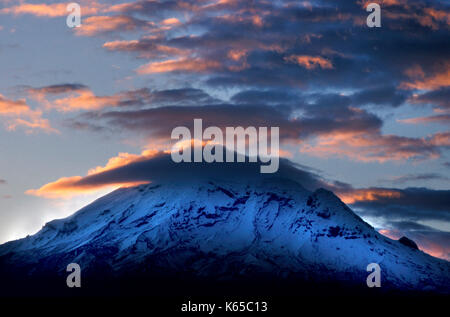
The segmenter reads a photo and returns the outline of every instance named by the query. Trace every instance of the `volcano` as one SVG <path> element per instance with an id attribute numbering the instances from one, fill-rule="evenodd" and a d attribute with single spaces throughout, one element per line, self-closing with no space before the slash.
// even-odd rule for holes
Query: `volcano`
<path id="1" fill-rule="evenodd" d="M 359 217 L 332 192 L 322 188 L 310 190 L 296 180 L 301 171 L 283 161 L 279 173 L 272 175 L 260 175 L 258 166 L 249 169 L 247 164 L 207 164 L 196 167 L 181 167 L 169 161 L 166 155 L 153 160 L 150 170 L 154 172 L 151 183 L 130 188 L 121 188 L 99 199 L 67 218 L 50 221 L 35 235 L 0 246 L 0 291 L 3 295 L 70 294 L 73 290 L 66 287 L 66 266 L 71 263 L 78 263 L 82 270 L 82 285 L 80 292 L 88 294 L 263 294 L 346 293 L 450 293 L 450 263 L 382 235 Z M 371 289 L 366 285 L 367 265 L 375 262 L 381 267 L 381 288 Z M 164 172 L 166 165 L 171 167 L 171 173 Z"/>

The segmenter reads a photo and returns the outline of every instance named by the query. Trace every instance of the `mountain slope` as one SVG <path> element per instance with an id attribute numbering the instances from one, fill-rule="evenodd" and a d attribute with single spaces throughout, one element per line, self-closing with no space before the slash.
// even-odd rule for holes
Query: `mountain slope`
<path id="1" fill-rule="evenodd" d="M 231 281 L 235 285 L 248 287 L 250 291 L 275 292 L 274 284 L 285 290 L 300 292 L 302 285 L 336 285 L 347 288 L 366 289 L 367 265 L 373 262 L 380 264 L 383 290 L 449 293 L 450 263 L 441 260 L 382 236 L 357 216 L 331 192 L 321 189 L 310 192 L 294 181 L 285 178 L 269 177 L 252 179 L 241 177 L 231 179 L 209 177 L 187 182 L 160 181 L 132 188 L 119 189 L 87 206 L 68 218 L 49 222 L 36 235 L 0 246 L 0 273 L 13 284 L 18 275 L 23 283 L 43 275 L 47 278 L 58 276 L 56 283 L 65 286 L 66 266 L 74 262 L 81 266 L 84 279 L 106 285 L 113 288 L 116 280 L 130 282 L 135 290 L 149 284 L 164 285 L 168 280 L 178 283 L 183 279 L 188 285 Z M 209 285 L 208 291 L 220 291 Z M 175 287 L 170 287 L 167 293 L 173 293 Z"/>

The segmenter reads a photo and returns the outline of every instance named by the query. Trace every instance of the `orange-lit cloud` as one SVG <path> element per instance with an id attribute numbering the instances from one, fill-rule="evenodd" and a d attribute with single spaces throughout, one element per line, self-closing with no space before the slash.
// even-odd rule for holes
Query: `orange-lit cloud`
<path id="1" fill-rule="evenodd" d="M 127 2 L 114 5 L 109 5 L 106 9 L 105 7 L 104 12 L 126 12 L 133 11 L 138 12 L 145 11 L 145 7 L 148 2 L 156 4 L 157 4 L 161 3 L 157 1 L 130 1 L 132 2 Z M 186 1 L 179 1 L 181 2 L 176 2 L 176 7 L 181 10 L 197 11 L 198 6 L 194 4 L 192 4 Z"/>
<path id="2" fill-rule="evenodd" d="M 153 157 L 159 153 L 159 151 L 154 149 L 148 149 L 143 151 L 140 155 L 138 154 L 132 154 L 123 152 L 118 154 L 118 156 L 110 158 L 105 166 L 99 166 L 89 170 L 87 175 L 91 175 L 103 172 L 120 167 L 133 163 L 142 161 L 147 160 Z"/>
<path id="3" fill-rule="evenodd" d="M 115 189 L 121 187 L 129 187 L 147 183 L 147 181 L 135 182 L 110 183 L 92 184 L 83 183 L 82 180 L 86 177 L 78 176 L 74 176 L 70 177 L 63 177 L 55 181 L 42 186 L 38 189 L 29 189 L 25 194 L 52 199 L 61 198 L 71 198 L 80 195 L 93 193 L 106 188 Z M 119 153 L 118 156 L 110 158 L 105 166 L 98 166 L 89 170 L 87 176 L 95 175 L 134 163 L 143 161 L 151 158 L 160 153 L 158 150 L 147 149 L 140 154 Z"/>
<path id="4" fill-rule="evenodd" d="M 22 3 L 18 5 L 2 9 L 0 13 L 7 14 L 18 15 L 22 15 L 26 14 L 31 15 L 38 17 L 51 17 L 51 18 L 67 16 L 68 15 L 67 6 L 70 2 L 62 3 L 46 4 L 42 3 L 38 4 Z M 82 5 L 82 14 L 89 15 L 98 13 L 100 9 L 100 5 L 92 1 L 87 5 Z"/>
<path id="5" fill-rule="evenodd" d="M 398 6 L 404 10 L 400 11 L 389 10 L 382 12 L 386 17 L 393 20 L 405 19 L 406 20 L 414 20 L 423 26 L 428 27 L 434 30 L 439 30 L 439 24 L 450 25 L 450 14 L 446 11 L 437 9 L 430 7 L 424 7 L 423 4 L 411 2 L 409 4 L 407 0 L 381 0 L 376 2 L 382 7 Z M 370 0 L 363 0 L 359 2 L 364 9 L 366 8 L 368 4 L 375 1 Z"/>
<path id="6" fill-rule="evenodd" d="M 258 14 L 254 14 L 249 16 L 245 16 L 235 15 L 226 14 L 219 17 L 217 18 L 219 19 L 225 21 L 223 22 L 232 23 L 249 23 L 256 27 L 260 28 L 264 26 L 264 22 L 263 18 L 259 15 Z"/>
<path id="7" fill-rule="evenodd" d="M 248 53 L 249 52 L 245 49 L 236 49 L 234 50 L 230 50 L 228 53 L 228 57 L 233 60 L 235 61 L 239 61 L 246 57 Z"/>
<path id="8" fill-rule="evenodd" d="M 136 29 L 139 27 L 148 27 L 154 24 L 149 22 L 145 22 L 128 16 L 118 15 L 120 16 L 95 16 L 89 17 L 83 20 L 82 26 L 78 28 L 74 28 L 75 33 L 80 36 L 92 36 L 100 34 L 105 33 L 116 31 L 131 31 Z"/>
<path id="9" fill-rule="evenodd" d="M 264 24 L 263 20 L 260 16 L 256 15 L 253 15 L 251 18 L 252 22 L 255 26 L 262 27 Z"/>
<path id="10" fill-rule="evenodd" d="M 424 8 L 417 12 L 405 12 L 407 11 L 399 12 L 392 12 L 388 11 L 384 13 L 386 17 L 392 20 L 412 20 L 416 22 L 422 26 L 429 28 L 433 30 L 439 30 L 440 27 L 447 28 L 450 24 L 450 15 L 446 11 L 433 9 L 434 8 Z"/>
<path id="11" fill-rule="evenodd" d="M 28 88 L 26 91 L 32 98 L 38 101 L 48 109 L 54 109 L 65 112 L 83 110 L 98 110 L 107 107 L 115 107 L 128 98 L 127 93 L 119 93 L 108 96 L 97 96 L 86 86 L 75 84 L 66 84 L 64 85 L 57 85 L 38 88 Z"/>
<path id="12" fill-rule="evenodd" d="M 410 79 L 409 81 L 405 81 L 400 84 L 400 88 L 405 89 L 433 90 L 444 87 L 450 86 L 450 62 L 445 62 L 437 66 L 438 70 L 433 73 L 429 74 L 425 74 L 425 73 L 420 65 L 416 65 L 406 70 L 405 73 Z"/>
<path id="13" fill-rule="evenodd" d="M 137 180 L 119 182 L 111 180 L 108 176 L 100 181 L 91 182 L 93 177 L 102 177 L 109 172 L 114 172 L 132 164 L 148 161 L 160 155 L 166 155 L 170 154 L 172 150 L 178 151 L 190 147 L 203 147 L 209 144 L 214 144 L 213 141 L 191 139 L 176 142 L 170 150 L 167 144 L 156 145 L 161 149 L 151 148 L 144 149 L 140 154 L 120 153 L 116 156 L 109 159 L 107 163 L 103 166 L 98 166 L 91 169 L 87 172 L 86 176 L 79 176 L 63 177 L 55 181 L 44 185 L 38 189 L 31 189 L 26 191 L 26 194 L 45 198 L 54 199 L 62 198 L 65 199 L 81 195 L 95 193 L 101 190 L 108 189 L 116 189 L 120 187 L 130 187 L 148 183 L 151 181 L 135 181 Z M 281 151 L 281 156 L 291 156 L 291 152 Z M 216 144 L 221 146 L 221 143 Z"/>
<path id="14" fill-rule="evenodd" d="M 55 199 L 62 198 L 67 199 L 71 198 L 75 196 L 94 193 L 100 190 L 107 189 L 107 188 L 114 189 L 122 187 L 129 187 L 136 186 L 142 184 L 149 183 L 147 182 L 114 183 L 97 185 L 86 184 L 86 185 L 78 183 L 84 178 L 80 176 L 76 176 L 72 177 L 67 177 L 61 178 L 54 182 L 47 184 L 36 190 L 32 189 L 25 192 L 27 194 L 40 197 Z"/>
<path id="15" fill-rule="evenodd" d="M 450 145 L 450 132 L 444 132 L 440 133 L 437 133 L 432 136 L 429 140 L 430 143 L 436 146 L 440 146 L 449 147 Z"/>
<path id="16" fill-rule="evenodd" d="M 300 152 L 308 153 L 315 156 L 322 157 L 338 156 L 347 157 L 353 160 L 368 162 L 376 161 L 382 163 L 390 160 L 401 161 L 411 159 L 437 158 L 440 157 L 439 146 L 448 146 L 449 141 L 449 137 L 448 133 L 437 133 L 425 138 L 411 138 L 393 135 L 388 135 L 360 133 L 336 133 L 318 136 L 311 142 L 306 142 L 301 145 Z"/>
<path id="17" fill-rule="evenodd" d="M 437 10 L 433 8 L 424 8 L 422 14 L 420 14 L 414 15 L 414 18 L 423 26 L 429 27 L 430 28 L 434 30 L 438 30 L 439 28 L 439 24 L 441 23 L 449 27 L 450 23 L 450 14 L 447 12 L 443 10 Z"/>
<path id="18" fill-rule="evenodd" d="M 342 192 L 337 194 L 342 201 L 347 204 L 353 204 L 357 202 L 376 201 L 382 198 L 400 198 L 402 194 L 400 191 L 391 190 L 387 189 L 382 189 L 374 188 L 372 189 L 357 189 L 349 191 Z"/>
<path id="19" fill-rule="evenodd" d="M 432 8 L 425 8 L 424 10 L 426 14 L 434 19 L 434 20 L 439 21 L 445 22 L 448 25 L 450 25 L 450 16 L 449 12 L 443 10 L 439 10 Z"/>
<path id="20" fill-rule="evenodd" d="M 49 133 L 59 133 L 59 131 L 51 127 L 49 120 L 42 118 L 40 112 L 34 112 L 29 119 L 20 118 L 16 118 L 8 124 L 8 130 L 14 130 L 18 127 L 24 127 L 28 133 L 32 133 L 37 129 L 42 130 Z"/>
<path id="21" fill-rule="evenodd" d="M 235 72 L 241 71 L 250 67 L 249 63 L 247 61 L 248 50 L 246 49 L 234 49 L 229 51 L 227 55 L 234 63 L 234 65 L 229 65 L 228 68 L 231 71 L 237 71 Z"/>
<path id="22" fill-rule="evenodd" d="M 332 63 L 328 60 L 319 56 L 297 55 L 292 55 L 290 56 L 285 58 L 285 60 L 290 62 L 295 63 L 307 69 L 314 69 L 318 67 L 322 68 L 323 69 L 332 69 L 333 67 Z"/>
<path id="23" fill-rule="evenodd" d="M 26 104 L 26 100 L 22 99 L 15 101 L 7 99 L 2 95 L 0 93 L 0 115 L 19 115 L 28 112 L 30 109 L 28 105 Z"/>
<path id="24" fill-rule="evenodd" d="M 179 19 L 175 18 L 169 18 L 164 20 L 160 23 L 163 25 L 168 26 L 180 25 L 181 23 Z"/>
<path id="25" fill-rule="evenodd" d="M 217 69 L 221 67 L 220 63 L 215 61 L 205 60 L 198 58 L 180 58 L 180 59 L 161 61 L 163 62 L 152 62 L 148 64 L 142 66 L 137 69 L 137 74 L 145 74 L 162 73 L 178 71 L 190 72 L 194 72 L 199 73 L 206 72 L 213 69 Z"/>
<path id="26" fill-rule="evenodd" d="M 37 129 L 45 131 L 50 133 L 57 132 L 57 130 L 51 127 L 49 121 L 46 119 L 42 118 L 42 112 L 38 110 L 34 110 L 30 108 L 25 99 L 13 100 L 8 99 L 0 94 L 0 117 L 5 117 L 7 120 L 7 129 L 11 131 L 15 130 L 18 127 L 24 127 L 29 134 Z"/>
<path id="27" fill-rule="evenodd" d="M 72 96 L 64 98 L 58 99 L 52 102 L 52 107 L 62 111 L 87 110 L 95 110 L 103 108 L 107 106 L 117 106 L 121 99 L 119 95 L 107 96 L 97 96 L 90 91 L 84 91 L 80 92 L 78 96 Z"/>
<path id="28" fill-rule="evenodd" d="M 438 115 L 423 117 L 412 118 L 406 119 L 396 120 L 399 122 L 409 124 L 422 124 L 437 123 L 450 124 L 450 114 L 441 114 L 443 115 Z"/>
<path id="29" fill-rule="evenodd" d="M 435 257 L 444 259 L 448 261 L 450 261 L 450 248 L 446 247 L 446 246 L 439 243 L 437 243 L 428 239 L 425 236 L 420 239 L 416 239 L 419 249 Z"/>
<path id="30" fill-rule="evenodd" d="M 55 181 L 44 185 L 38 189 L 31 189 L 26 191 L 26 194 L 41 197 L 52 199 L 64 198 L 66 199 L 81 195 L 94 193 L 106 189 L 116 189 L 120 187 L 129 187 L 149 183 L 149 181 L 129 181 L 119 182 L 108 180 L 103 180 L 99 182 L 91 183 L 92 177 L 103 176 L 103 173 L 121 169 L 128 165 L 151 160 L 161 154 L 165 155 L 170 154 L 172 150 L 178 151 L 190 147 L 203 147 L 209 144 L 214 144 L 213 141 L 191 139 L 177 142 L 169 149 L 168 143 L 163 143 L 156 145 L 159 149 L 153 148 L 148 148 L 144 150 L 139 154 L 132 154 L 123 152 L 114 157 L 110 158 L 104 166 L 98 166 L 91 169 L 87 172 L 86 176 L 79 176 L 63 177 Z M 291 156 L 291 152 L 281 151 L 281 155 L 287 157 Z M 221 142 L 216 144 L 221 146 Z"/>
<path id="31" fill-rule="evenodd" d="M 53 4 L 30 4 L 24 3 L 22 4 L 0 10 L 0 13 L 17 15 L 28 14 L 33 15 L 39 17 L 59 17 L 67 15 L 67 4 L 63 3 Z"/>
<path id="32" fill-rule="evenodd" d="M 64 85 L 59 85 L 47 86 L 39 88 L 33 88 L 31 87 L 26 89 L 26 93 L 30 95 L 30 97 L 42 103 L 46 106 L 50 108 L 51 106 L 47 99 L 48 95 L 57 95 L 62 94 L 77 93 L 81 94 L 90 90 L 83 85 L 63 84 Z"/>
<path id="33" fill-rule="evenodd" d="M 398 5 L 405 5 L 407 2 L 407 0 L 380 0 L 375 3 L 377 3 L 384 7 Z M 368 4 L 374 2 L 371 0 L 361 0 L 359 2 L 363 8 L 366 8 Z"/>
<path id="34" fill-rule="evenodd" d="M 110 51 L 136 52 L 139 52 L 139 57 L 144 58 L 152 58 L 156 57 L 161 58 L 166 58 L 172 56 L 177 56 L 179 57 L 188 55 L 190 51 L 164 45 L 158 44 L 147 46 L 141 42 L 137 40 L 120 40 L 116 41 L 107 42 L 102 46 Z"/>
<path id="35" fill-rule="evenodd" d="M 291 160 L 294 156 L 292 152 L 287 150 L 281 149 L 279 149 L 279 156 L 282 157 L 287 158 L 291 158 Z"/>

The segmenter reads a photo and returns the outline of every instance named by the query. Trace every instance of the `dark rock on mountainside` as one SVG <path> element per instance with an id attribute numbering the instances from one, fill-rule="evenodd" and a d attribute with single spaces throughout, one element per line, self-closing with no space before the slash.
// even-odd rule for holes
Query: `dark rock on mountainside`
<path id="1" fill-rule="evenodd" d="M 404 245 L 414 249 L 419 250 L 419 249 L 416 243 L 412 240 L 404 236 L 397 240 Z"/>

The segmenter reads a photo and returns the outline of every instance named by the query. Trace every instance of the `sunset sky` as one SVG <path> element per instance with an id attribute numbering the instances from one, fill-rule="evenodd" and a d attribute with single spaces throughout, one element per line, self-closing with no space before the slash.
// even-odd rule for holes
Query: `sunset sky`
<path id="1" fill-rule="evenodd" d="M 193 118 L 202 118 L 205 126 L 279 126 L 282 153 L 335 193 L 363 218 L 383 233 L 393 238 L 406 235 L 416 241 L 420 249 L 450 261 L 450 6 L 447 1 L 373 0 L 381 5 L 381 28 L 368 28 L 366 5 L 373 1 L 357 0 L 286 1 L 204 0 L 172 1 L 78 0 L 82 11 L 82 26 L 73 29 L 66 26 L 67 1 L 0 0 L 0 243 L 35 233 L 48 221 L 67 216 L 96 198 L 123 185 L 129 186 L 144 181 L 132 172 L 119 181 L 107 173 L 112 170 L 125 170 L 130 164 L 150 161 L 155 154 L 170 148 L 170 131 L 177 126 L 192 126 Z"/>

